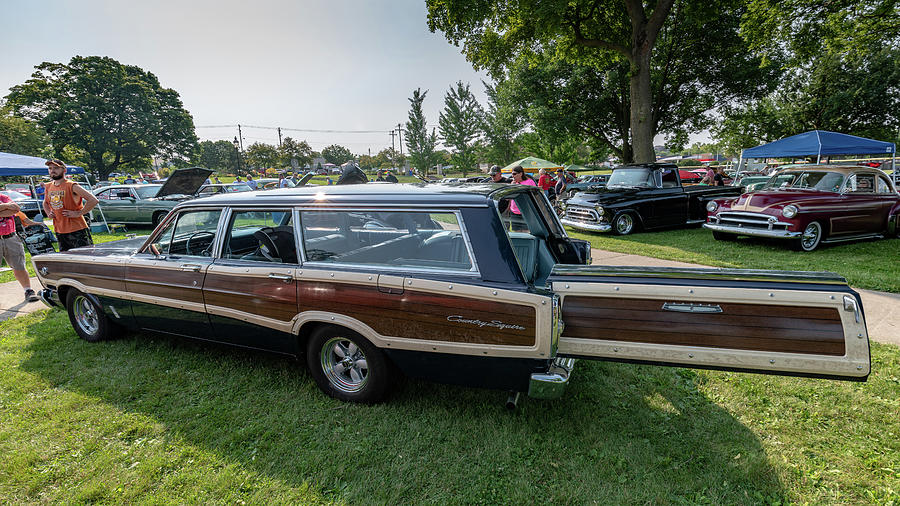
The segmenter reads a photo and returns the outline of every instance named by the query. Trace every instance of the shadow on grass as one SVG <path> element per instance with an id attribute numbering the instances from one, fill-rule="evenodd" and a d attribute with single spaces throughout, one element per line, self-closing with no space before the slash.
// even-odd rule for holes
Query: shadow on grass
<path id="1" fill-rule="evenodd" d="M 310 486 L 324 497 L 356 503 L 418 502 L 485 503 L 688 502 L 731 503 L 786 502 L 785 492 L 754 433 L 697 390 L 702 377 L 688 370 L 580 361 L 566 395 L 555 402 L 523 399 L 517 412 L 504 410 L 505 393 L 411 381 L 403 382 L 388 403 L 372 406 L 344 404 L 322 395 L 300 363 L 288 358 L 149 334 L 132 334 L 115 341 L 90 344 L 77 340 L 73 332 L 47 332 L 67 316 L 55 310 L 42 322 L 30 326 L 24 370 L 41 376 L 55 387 L 101 399 L 123 411 L 143 414 L 165 425 L 167 433 L 292 487 Z M 135 433 L 122 436 L 137 438 L 148 435 Z"/>

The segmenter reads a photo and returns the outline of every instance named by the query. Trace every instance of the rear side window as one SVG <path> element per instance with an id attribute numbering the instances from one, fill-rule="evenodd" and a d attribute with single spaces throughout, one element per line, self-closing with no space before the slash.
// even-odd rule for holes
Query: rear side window
<path id="1" fill-rule="evenodd" d="M 451 212 L 403 211 L 301 211 L 301 222 L 306 260 L 312 262 L 420 270 L 475 272 L 475 267 L 464 235 L 465 231 L 459 214 Z"/>

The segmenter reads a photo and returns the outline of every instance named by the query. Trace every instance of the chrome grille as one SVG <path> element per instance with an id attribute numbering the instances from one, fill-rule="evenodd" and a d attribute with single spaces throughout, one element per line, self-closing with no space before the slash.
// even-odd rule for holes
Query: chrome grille
<path id="1" fill-rule="evenodd" d="M 788 224 L 779 222 L 777 218 L 773 216 L 760 213 L 740 212 L 721 212 L 715 218 L 714 222 L 723 225 L 749 229 L 780 230 L 787 230 Z"/>
<path id="2" fill-rule="evenodd" d="M 573 205 L 566 207 L 565 218 L 569 220 L 587 223 L 600 223 L 600 217 L 594 208 L 589 207 Z"/>

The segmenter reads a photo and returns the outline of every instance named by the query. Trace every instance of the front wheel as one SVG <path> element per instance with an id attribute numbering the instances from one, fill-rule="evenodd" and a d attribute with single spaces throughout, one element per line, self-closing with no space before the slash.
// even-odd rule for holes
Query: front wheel
<path id="1" fill-rule="evenodd" d="M 635 229 L 635 221 L 634 217 L 631 213 L 625 212 L 616 217 L 613 222 L 613 230 L 618 235 L 627 235 L 632 233 Z"/>
<path id="2" fill-rule="evenodd" d="M 800 250 L 809 252 L 815 250 L 820 244 L 823 237 L 823 232 L 821 224 L 818 222 L 813 221 L 807 225 L 795 246 Z"/>
<path id="3" fill-rule="evenodd" d="M 316 330 L 310 338 L 307 347 L 307 364 L 311 374 L 320 389 L 329 396 L 340 400 L 370 404 L 382 400 L 389 391 L 391 379 L 391 369 L 389 361 L 383 352 L 357 333 L 348 329 L 334 326 L 325 326 Z"/>
<path id="4" fill-rule="evenodd" d="M 115 330 L 115 325 L 108 318 L 95 300 L 79 290 L 72 288 L 66 298 L 66 306 L 70 321 L 77 335 L 82 339 L 89 342 L 96 342 L 112 338 Z"/>

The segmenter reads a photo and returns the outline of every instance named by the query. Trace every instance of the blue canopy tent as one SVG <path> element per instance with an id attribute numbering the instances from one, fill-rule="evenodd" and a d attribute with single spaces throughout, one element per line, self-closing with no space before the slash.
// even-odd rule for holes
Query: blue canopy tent
<path id="1" fill-rule="evenodd" d="M 738 168 L 739 172 L 747 159 L 760 158 L 789 157 L 816 157 L 817 163 L 821 162 L 822 156 L 843 155 L 883 154 L 895 157 L 896 148 L 894 143 L 880 141 L 839 133 L 821 130 L 814 130 L 785 138 L 766 144 L 743 150 Z"/>
<path id="2" fill-rule="evenodd" d="M 47 175 L 46 159 L 43 158 L 0 152 L 0 176 L 40 176 Z M 67 174 L 82 174 L 85 172 L 83 168 L 74 166 L 67 166 Z"/>

